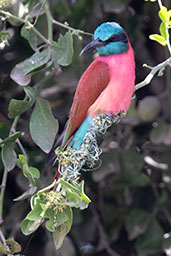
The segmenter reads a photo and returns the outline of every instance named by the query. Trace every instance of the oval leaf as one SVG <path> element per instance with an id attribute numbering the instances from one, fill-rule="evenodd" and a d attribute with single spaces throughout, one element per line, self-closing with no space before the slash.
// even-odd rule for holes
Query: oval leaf
<path id="1" fill-rule="evenodd" d="M 23 26 L 21 30 L 21 36 L 27 40 L 28 40 L 29 43 L 32 49 L 35 50 L 37 49 L 37 36 L 33 30 L 31 29 L 27 29 L 27 25 L 26 24 L 24 25 Z"/>
<path id="2" fill-rule="evenodd" d="M 31 116 L 30 125 L 30 131 L 32 138 L 37 145 L 45 152 L 48 153 L 52 147 L 53 144 L 58 130 L 58 121 L 53 117 L 48 101 L 40 98 L 38 98 L 35 107 Z"/>
<path id="3" fill-rule="evenodd" d="M 64 207 L 65 214 L 67 215 L 68 219 L 67 221 L 59 226 L 58 227 L 52 234 L 55 246 L 57 250 L 61 247 L 64 239 L 67 234 L 70 230 L 72 223 L 72 211 L 70 207 L 68 205 L 65 209 Z"/>
<path id="4" fill-rule="evenodd" d="M 49 49 L 46 49 L 41 52 L 37 52 L 34 54 L 29 58 L 24 61 L 24 65 L 23 70 L 24 75 L 28 75 L 30 73 L 38 70 L 44 66 L 49 61 L 50 57 L 50 53 Z"/>
<path id="5" fill-rule="evenodd" d="M 10 102 L 8 109 L 9 113 L 8 114 L 9 118 L 13 118 L 21 114 L 27 110 L 34 104 L 35 100 L 35 90 L 28 86 L 24 88 L 24 90 L 26 94 L 29 98 L 28 102 L 27 100 L 22 100 L 12 99 Z"/>
<path id="6" fill-rule="evenodd" d="M 5 140 L 0 141 L 0 145 L 11 142 L 15 142 L 17 138 L 21 136 L 22 134 L 22 132 L 15 132 L 15 133 L 4 139 Z"/>
<path id="7" fill-rule="evenodd" d="M 24 75 L 23 71 L 24 63 L 25 61 L 21 62 L 19 64 L 15 65 L 10 74 L 10 78 L 15 81 L 15 82 L 21 86 L 25 86 L 29 84 L 31 80 L 31 76 L 30 74 L 26 75 Z"/>
<path id="8" fill-rule="evenodd" d="M 159 16 L 162 21 L 168 24 L 169 24 L 170 17 L 169 12 L 168 12 L 166 7 L 164 6 L 162 6 L 162 8 L 159 12 Z"/>
<path id="9" fill-rule="evenodd" d="M 23 234 L 25 235 L 29 235 L 39 228 L 39 227 L 42 223 L 42 219 L 38 219 L 34 221 L 31 221 L 27 219 L 24 219 L 21 224 L 21 229 Z"/>
<path id="10" fill-rule="evenodd" d="M 31 106 L 30 102 L 29 102 L 25 100 L 20 100 L 12 99 L 10 102 L 8 109 L 9 112 L 8 115 L 9 118 L 14 118 L 19 115 L 21 114 L 31 107 Z"/>
<path id="11" fill-rule="evenodd" d="M 73 40 L 71 32 L 69 31 L 63 36 L 64 35 L 60 35 L 60 36 L 57 43 L 55 42 L 53 42 L 52 47 L 52 56 L 56 65 L 60 64 L 58 65 L 66 66 L 70 64 L 72 60 L 73 54 Z"/>
<path id="12" fill-rule="evenodd" d="M 9 142 L 5 144 L 4 144 L 2 148 L 1 154 L 3 163 L 5 167 L 7 170 L 8 171 L 12 170 L 15 167 L 17 158 L 16 154 L 14 150 L 14 144 L 13 142 Z"/>
<path id="13" fill-rule="evenodd" d="M 167 30 L 166 25 L 163 21 L 160 26 L 160 32 L 162 37 L 166 40 L 167 40 Z M 168 35 L 169 37 L 169 32 Z"/>
<path id="14" fill-rule="evenodd" d="M 147 255 L 151 254 L 156 255 L 156 253 L 161 251 L 162 250 L 163 232 L 160 225 L 159 224 L 155 219 L 153 219 L 148 229 L 144 234 L 140 236 L 136 242 L 136 247 L 137 251 L 144 255 L 144 254 Z"/>
<path id="15" fill-rule="evenodd" d="M 167 44 L 164 37 L 160 35 L 156 34 L 153 34 L 149 36 L 150 39 L 155 41 L 159 43 L 163 46 L 165 46 Z"/>

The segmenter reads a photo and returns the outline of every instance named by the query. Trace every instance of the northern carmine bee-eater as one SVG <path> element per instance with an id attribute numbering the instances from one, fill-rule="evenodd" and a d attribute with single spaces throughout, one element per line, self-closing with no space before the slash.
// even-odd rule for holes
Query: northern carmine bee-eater
<path id="1" fill-rule="evenodd" d="M 64 148 L 72 147 L 72 149 L 78 149 L 83 141 L 86 134 L 92 126 L 93 120 L 100 112 L 107 115 L 114 115 L 123 111 L 127 111 L 130 105 L 134 90 L 135 80 L 135 70 L 134 53 L 127 35 L 124 29 L 116 22 L 106 22 L 97 27 L 94 33 L 94 40 L 84 47 L 81 54 L 92 48 L 96 48 L 98 55 L 83 74 L 78 84 L 70 112 L 69 118 L 64 133 L 58 141 L 56 147 L 60 145 Z"/>

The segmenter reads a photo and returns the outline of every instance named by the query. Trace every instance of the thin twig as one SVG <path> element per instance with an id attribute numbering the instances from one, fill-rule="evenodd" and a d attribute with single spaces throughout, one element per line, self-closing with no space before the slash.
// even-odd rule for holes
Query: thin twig
<path id="1" fill-rule="evenodd" d="M 4 170 L 1 186 L 0 197 L 0 225 L 3 221 L 3 208 L 4 198 L 6 186 L 7 181 L 8 171 L 5 167 Z M 9 131 L 9 136 L 13 134 L 16 129 L 17 123 L 18 123 L 19 115 L 15 117 L 11 126 L 10 133 Z"/>
<path id="2" fill-rule="evenodd" d="M 62 27 L 68 30 L 73 31 L 73 33 L 78 34 L 83 34 L 91 36 L 93 36 L 91 33 L 85 32 L 81 30 L 77 29 L 75 29 L 66 24 L 61 23 L 53 19 L 52 22 L 57 25 Z"/>
<path id="3" fill-rule="evenodd" d="M 52 30 L 53 28 L 52 17 L 48 4 L 46 0 L 43 0 L 43 3 L 46 15 L 48 28 L 48 38 L 50 42 L 53 40 L 53 30 Z"/>
<path id="4" fill-rule="evenodd" d="M 92 206 L 91 205 L 91 209 L 94 215 L 97 228 L 98 228 L 100 237 L 100 245 L 104 244 L 103 245 L 104 249 L 105 249 L 108 254 L 108 255 L 113 256 L 119 256 L 119 254 L 111 248 L 109 241 L 108 243 L 108 238 L 103 227 L 99 218 L 99 217 L 98 213 L 97 213 L 95 208 Z"/>
<path id="5" fill-rule="evenodd" d="M 7 18 L 10 17 L 16 20 L 17 21 L 22 22 L 22 23 L 27 25 L 30 30 L 31 28 L 36 35 L 37 33 L 37 37 L 38 35 L 42 40 L 43 41 L 47 44 L 49 44 L 48 38 L 47 40 L 46 37 L 45 37 L 35 28 L 33 24 L 28 21 L 27 19 L 23 19 L 18 17 L 14 15 L 9 12 L 3 11 L 5 10 L 0 10 L 0 14 L 2 14 L 6 16 Z"/>
<path id="6" fill-rule="evenodd" d="M 28 156 L 20 140 L 18 139 L 17 138 L 16 142 L 21 150 L 22 154 L 26 157 L 27 160 L 28 158 Z"/>
<path id="7" fill-rule="evenodd" d="M 136 91 L 141 88 L 149 84 L 156 73 L 158 72 L 162 73 L 166 66 L 171 66 L 171 57 L 168 58 L 168 59 L 163 62 L 152 68 L 151 67 L 151 71 L 143 81 L 135 85 L 135 91 Z"/>
<path id="8" fill-rule="evenodd" d="M 0 237 L 3 244 L 6 245 L 6 240 L 2 231 L 0 227 Z"/>
<path id="9" fill-rule="evenodd" d="M 8 172 L 6 168 L 4 168 L 4 170 L 1 186 L 0 201 L 0 225 L 3 221 L 3 209 L 4 197 L 6 185 L 7 180 Z"/>
<path id="10" fill-rule="evenodd" d="M 162 8 L 163 4 L 162 6 L 162 1 L 160 0 L 158 0 L 158 3 L 161 10 Z"/>

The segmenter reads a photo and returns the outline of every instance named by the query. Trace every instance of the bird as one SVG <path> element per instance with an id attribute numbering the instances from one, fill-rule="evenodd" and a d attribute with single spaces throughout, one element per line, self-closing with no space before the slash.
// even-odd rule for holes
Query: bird
<path id="1" fill-rule="evenodd" d="M 93 118 L 99 113 L 103 113 L 107 115 L 114 115 L 122 111 L 128 111 L 134 91 L 135 83 L 135 67 L 134 52 L 127 34 L 122 26 L 121 26 L 116 22 L 104 22 L 96 28 L 93 36 L 93 40 L 84 47 L 80 54 L 81 55 L 91 49 L 96 49 L 98 54 L 82 75 L 78 83 L 68 119 L 64 131 L 56 143 L 55 148 L 60 146 L 64 149 L 65 148 L 72 147 L 72 149 L 78 149 L 82 143 L 87 132 L 92 126 Z M 52 158 L 54 158 L 54 148 L 49 156 L 48 162 Z M 60 175 L 58 173 L 55 178 L 58 179 Z"/>

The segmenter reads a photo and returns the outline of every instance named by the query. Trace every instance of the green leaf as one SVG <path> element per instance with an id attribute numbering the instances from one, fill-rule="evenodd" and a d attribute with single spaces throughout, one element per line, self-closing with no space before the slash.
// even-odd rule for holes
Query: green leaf
<path id="1" fill-rule="evenodd" d="M 57 250 L 61 247 L 64 239 L 67 234 L 70 230 L 72 223 L 72 211 L 70 207 L 66 207 L 65 210 L 66 215 L 67 213 L 68 220 L 64 223 L 59 226 L 56 231 L 52 233 L 53 238 L 55 246 Z"/>
<path id="2" fill-rule="evenodd" d="M 21 251 L 21 245 L 12 238 L 10 238 L 6 240 L 6 244 L 9 246 L 11 254 L 17 253 Z"/>
<path id="3" fill-rule="evenodd" d="M 153 34 L 149 36 L 150 39 L 155 41 L 159 43 L 163 46 L 166 46 L 167 44 L 167 43 L 164 37 L 160 35 L 156 34 Z"/>
<path id="4" fill-rule="evenodd" d="M 30 189 L 26 191 L 22 194 L 16 198 L 15 197 L 14 201 L 18 201 L 23 200 L 31 196 L 37 191 L 37 187 L 36 186 L 32 186 L 29 188 Z"/>
<path id="5" fill-rule="evenodd" d="M 4 139 L 5 140 L 0 141 L 0 145 L 11 142 L 15 142 L 17 138 L 19 138 L 22 134 L 22 132 L 15 132 L 15 133 Z"/>
<path id="6" fill-rule="evenodd" d="M 23 72 L 24 64 L 25 61 L 24 61 L 20 62 L 21 63 L 15 65 L 10 74 L 10 78 L 15 81 L 15 82 L 21 86 L 25 86 L 29 84 L 31 80 L 31 74 L 26 75 L 25 76 Z"/>
<path id="7" fill-rule="evenodd" d="M 162 143 L 166 145 L 170 145 L 171 143 L 170 135 L 171 129 L 170 125 L 164 122 L 158 122 L 157 125 L 157 127 L 155 127 L 151 130 L 150 135 L 150 140 L 151 140 L 153 144 L 160 144 Z"/>
<path id="8" fill-rule="evenodd" d="M 84 190 L 84 180 L 82 180 L 80 184 L 80 194 L 87 205 L 88 207 L 88 205 L 91 201 L 85 193 Z"/>
<path id="9" fill-rule="evenodd" d="M 25 87 L 24 88 L 25 94 L 28 96 L 30 101 L 34 101 L 36 97 L 36 90 L 31 87 L 27 86 Z"/>
<path id="10" fill-rule="evenodd" d="M 28 6 L 30 13 L 28 14 L 32 16 L 30 17 L 36 17 L 34 16 L 40 15 L 40 9 L 42 5 L 41 4 L 38 0 L 25 0 L 24 3 L 27 4 L 27 8 Z M 33 12 L 32 10 L 33 8 Z"/>
<path id="11" fill-rule="evenodd" d="M 40 173 L 38 169 L 34 167 L 29 167 L 29 172 L 33 175 L 31 176 L 35 179 L 39 179 L 40 177 Z"/>
<path id="12" fill-rule="evenodd" d="M 42 219 L 38 219 L 34 221 L 31 221 L 27 219 L 24 219 L 21 224 L 21 229 L 23 234 L 25 235 L 29 235 L 38 229 L 40 225 L 41 225 L 43 221 Z"/>
<path id="13" fill-rule="evenodd" d="M 66 200 L 65 205 L 68 205 L 72 207 L 80 208 L 82 210 L 88 207 L 88 205 L 91 201 L 84 192 L 84 181 L 80 182 L 82 183 L 73 182 L 72 184 L 62 179 L 59 180 L 63 187 L 67 188 L 67 190 L 65 192 L 66 197 L 67 201 Z"/>
<path id="14" fill-rule="evenodd" d="M 29 169 L 26 157 L 23 155 L 19 155 L 20 164 L 17 160 L 17 163 L 20 167 L 21 165 L 22 172 L 23 170 L 23 175 L 27 178 L 28 178 L 31 184 L 34 184 L 34 181 L 32 176 L 29 170 Z"/>
<path id="15" fill-rule="evenodd" d="M 65 193 L 68 205 L 70 205 L 72 207 L 76 207 L 77 205 L 80 201 L 80 196 L 76 193 L 72 191 L 68 190 L 66 190 Z"/>
<path id="16" fill-rule="evenodd" d="M 149 178 L 142 173 L 142 169 L 144 162 L 143 156 L 133 151 L 129 150 L 124 150 L 120 152 L 120 162 L 121 170 L 120 174 L 115 176 L 113 179 L 115 183 L 118 183 L 123 185 L 127 187 L 138 186 L 143 186 L 149 183 Z"/>
<path id="17" fill-rule="evenodd" d="M 156 254 L 162 250 L 163 232 L 160 225 L 159 224 L 155 219 L 153 219 L 150 224 L 147 231 L 142 235 L 140 236 L 136 242 L 136 248 L 139 253 L 147 255 L 148 254 Z"/>
<path id="18" fill-rule="evenodd" d="M 14 144 L 13 142 L 9 142 L 5 144 L 4 144 L 2 148 L 1 154 L 2 160 L 4 165 L 7 170 L 8 171 L 12 170 L 15 166 L 16 165 L 16 161 L 17 157 L 15 152 L 14 149 Z"/>
<path id="19" fill-rule="evenodd" d="M 68 182 L 61 178 L 60 180 L 59 180 L 63 187 L 64 186 L 66 188 L 67 188 L 74 192 L 78 194 L 80 193 L 80 190 L 78 186 L 77 185 L 79 184 L 75 184 L 75 185 Z"/>
<path id="20" fill-rule="evenodd" d="M 150 219 L 150 214 L 142 210 L 138 209 L 135 209 L 130 212 L 130 213 L 126 218 L 126 227 L 128 234 L 129 240 L 133 240 L 134 239 L 141 234 L 143 234 L 146 230 L 148 226 Z"/>
<path id="21" fill-rule="evenodd" d="M 32 221 L 38 220 L 43 218 L 44 216 L 44 211 L 41 206 L 40 203 L 39 199 L 38 201 L 37 199 L 36 204 L 33 209 L 29 212 L 25 219 Z"/>
<path id="22" fill-rule="evenodd" d="M 160 25 L 160 32 L 162 37 L 166 40 L 167 40 L 167 30 L 166 23 L 162 22 Z M 168 35 L 169 37 L 169 32 Z"/>
<path id="23" fill-rule="evenodd" d="M 46 228 L 51 232 L 53 232 L 57 230 L 59 226 L 68 221 L 68 212 L 67 207 L 69 206 L 65 206 L 64 208 L 58 210 L 57 206 L 55 210 L 55 208 L 48 208 L 45 214 L 45 218 L 46 216 L 49 220 L 46 223 Z"/>
<path id="24" fill-rule="evenodd" d="M 29 181 L 32 185 L 37 187 L 37 179 L 39 179 L 40 175 L 39 170 L 37 168 L 31 167 L 28 166 L 27 160 L 25 156 L 20 154 L 19 157 L 19 159 L 17 159 L 17 163 L 16 161 L 18 167 L 22 169 L 23 173 L 23 174 Z"/>
<path id="25" fill-rule="evenodd" d="M 25 100 L 20 100 L 12 99 L 10 102 L 8 110 L 9 112 L 8 116 L 10 117 L 8 118 L 14 118 L 19 115 L 21 114 L 30 108 L 31 106 L 30 102 L 29 102 Z"/>
<path id="26" fill-rule="evenodd" d="M 10 102 L 8 109 L 9 113 L 8 114 L 9 118 L 13 118 L 21 114 L 30 108 L 34 104 L 35 100 L 35 90 L 30 87 L 25 87 L 24 90 L 26 94 L 29 98 L 29 100 L 20 100 L 12 99 Z"/>
<path id="27" fill-rule="evenodd" d="M 57 42 L 53 42 L 52 47 L 52 57 L 56 65 L 68 66 L 72 61 L 73 53 L 73 40 L 72 35 L 70 31 L 68 31 L 64 36 L 60 34 L 59 38 Z"/>
<path id="28" fill-rule="evenodd" d="M 32 49 L 35 50 L 37 49 L 37 36 L 33 31 L 32 29 L 28 29 L 26 24 L 24 25 L 23 26 L 21 30 L 21 36 L 27 40 L 28 40 L 29 43 Z"/>
<path id="29" fill-rule="evenodd" d="M 50 59 L 51 55 L 50 57 L 50 50 L 48 49 L 46 49 L 41 52 L 37 52 L 34 54 L 29 58 L 24 61 L 24 65 L 23 70 L 24 75 L 28 75 L 29 73 L 37 71 L 47 64 L 47 63 Z"/>
<path id="30" fill-rule="evenodd" d="M 27 158 L 23 155 L 20 154 L 19 157 L 19 159 L 21 163 L 21 165 L 23 165 L 27 164 Z"/>
<path id="31" fill-rule="evenodd" d="M 37 98 L 36 104 L 32 113 L 30 121 L 30 130 L 31 136 L 34 141 L 44 152 L 48 153 L 51 149 L 55 139 L 57 131 L 58 131 L 58 121 L 53 117 L 48 101 L 40 98 Z"/>
<path id="32" fill-rule="evenodd" d="M 159 12 L 159 16 L 162 21 L 168 24 L 169 24 L 170 18 L 169 12 L 168 12 L 166 7 L 164 6 L 162 6 L 161 10 Z"/>
<path id="33" fill-rule="evenodd" d="M 11 252 L 7 245 L 4 245 L 0 240 L 0 253 L 4 255 L 12 254 L 11 253 Z"/>

